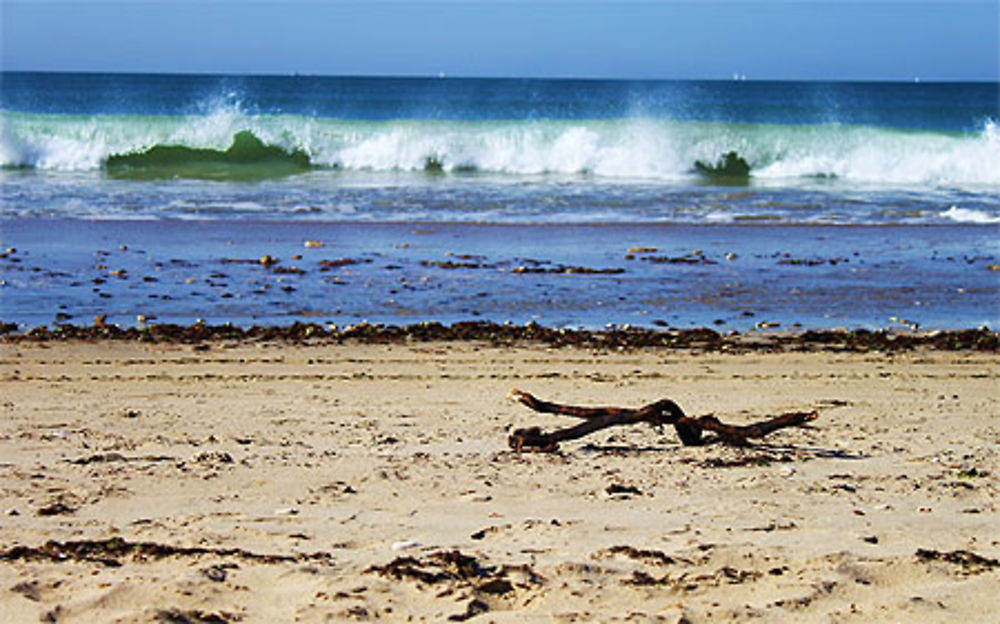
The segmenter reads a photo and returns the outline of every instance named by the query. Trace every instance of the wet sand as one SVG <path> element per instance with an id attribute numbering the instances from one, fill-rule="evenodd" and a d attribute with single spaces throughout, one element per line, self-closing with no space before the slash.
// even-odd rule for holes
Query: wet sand
<path id="1" fill-rule="evenodd" d="M 320 622 L 324 621 L 627 622 L 986 622 L 1000 613 L 1000 508 L 1000 401 L 996 352 L 916 350 L 897 354 L 828 352 L 731 354 L 665 349 L 607 350 L 467 342 L 313 346 L 223 341 L 193 345 L 100 341 L 3 343 L 0 361 L 0 611 L 9 622 Z M 812 427 L 781 430 L 748 448 L 681 446 L 672 430 L 641 426 L 607 430 L 562 446 L 559 453 L 515 453 L 506 446 L 509 429 L 533 425 L 549 429 L 572 421 L 535 413 L 504 398 L 513 387 L 566 403 L 636 406 L 670 396 L 694 416 L 711 412 L 726 422 L 747 422 L 787 411 L 819 410 Z"/>

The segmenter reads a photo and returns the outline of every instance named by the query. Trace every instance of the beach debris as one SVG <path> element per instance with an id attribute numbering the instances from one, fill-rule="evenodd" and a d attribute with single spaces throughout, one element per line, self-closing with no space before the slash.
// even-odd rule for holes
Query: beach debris
<path id="1" fill-rule="evenodd" d="M 639 260 L 657 264 L 701 264 L 708 265 L 717 264 L 717 262 L 707 258 L 702 249 L 697 249 L 680 256 L 663 256 L 651 255 L 659 250 L 654 247 L 634 247 L 628 249 L 628 253 L 624 256 L 626 260 L 635 260 L 637 255 Z"/>
<path id="2" fill-rule="evenodd" d="M 528 566 L 487 566 L 479 562 L 476 558 L 456 550 L 434 552 L 421 559 L 413 557 L 399 557 L 382 566 L 372 566 L 364 571 L 369 574 L 373 573 L 398 580 L 412 580 L 423 586 L 445 585 L 444 589 L 437 592 L 438 598 L 456 593 L 469 600 L 464 611 L 447 617 L 449 622 L 463 622 L 491 609 L 489 599 L 508 595 L 519 589 L 526 589 L 542 583 L 544 579 Z"/>
<path id="3" fill-rule="evenodd" d="M 293 266 L 289 267 L 274 266 L 271 271 L 276 274 L 281 274 L 285 275 L 289 274 L 294 275 L 301 275 L 306 273 L 306 271 L 298 267 Z"/>
<path id="4" fill-rule="evenodd" d="M 273 554 L 261 554 L 237 548 L 181 547 L 153 542 L 132 542 L 119 537 L 100 540 L 57 541 L 50 540 L 37 547 L 19 545 L 0 552 L 0 561 L 43 561 L 57 563 L 70 561 L 99 563 L 109 567 L 120 567 L 124 560 L 143 561 L 175 557 L 198 557 L 206 555 L 252 561 L 268 564 L 319 561 L 331 562 L 333 557 L 330 553 L 320 552 L 285 555 Z"/>
<path id="5" fill-rule="evenodd" d="M 774 463 L 785 463 L 794 461 L 793 456 L 787 453 L 778 453 L 757 451 L 750 454 L 744 451 L 737 457 L 713 457 L 695 462 L 699 467 L 706 468 L 763 467 L 769 466 Z M 681 463 L 693 463 L 693 458 L 680 459 Z"/>
<path id="6" fill-rule="evenodd" d="M 736 352 L 767 351 L 902 352 L 920 348 L 948 351 L 1000 352 L 1000 332 L 989 328 L 911 332 L 893 332 L 885 329 L 867 330 L 826 329 L 772 333 L 765 336 L 734 333 L 726 336 L 710 328 L 670 329 L 613 326 L 600 330 L 573 329 L 544 326 L 532 321 L 521 325 L 483 321 L 464 321 L 446 325 L 432 320 L 406 325 L 388 325 L 363 322 L 345 326 L 298 322 L 283 326 L 252 326 L 244 329 L 231 324 L 210 325 L 202 320 L 187 326 L 168 323 L 153 324 L 143 329 L 97 323 L 93 326 L 61 324 L 53 328 L 45 325 L 22 329 L 17 323 L 0 323 L 0 334 L 5 342 L 40 342 L 99 339 L 158 343 L 201 344 L 220 341 L 249 343 L 266 342 L 294 343 L 324 341 L 334 344 L 350 341 L 368 344 L 419 342 L 483 341 L 492 344 L 509 345 L 524 341 L 545 344 L 550 346 L 608 350 L 651 348 Z M 108 317 L 100 314 L 101 323 Z"/>
<path id="7" fill-rule="evenodd" d="M 417 548 L 423 545 L 419 541 L 411 540 L 400 540 L 392 543 L 390 547 L 395 551 L 407 549 Z"/>
<path id="8" fill-rule="evenodd" d="M 448 621 L 465 621 L 506 602 L 519 591 L 530 590 L 545 583 L 545 579 L 528 564 L 510 565 L 486 565 L 474 557 L 455 550 L 433 552 L 423 557 L 401 556 L 384 565 L 374 565 L 365 570 L 365 574 L 376 574 L 396 580 L 410 580 L 416 582 L 421 589 L 432 589 L 438 598 L 455 594 L 460 601 L 468 600 L 464 611 L 447 617 Z"/>
<path id="9" fill-rule="evenodd" d="M 225 612 L 206 612 L 198 609 L 186 610 L 172 608 L 158 610 L 156 614 L 156 620 L 165 624 L 228 624 L 242 620 L 242 616 Z"/>
<path id="10" fill-rule="evenodd" d="M 832 266 L 842 263 L 850 263 L 850 259 L 841 257 L 823 258 L 797 258 L 793 257 L 789 254 L 785 253 L 777 262 L 778 265 L 795 266 L 820 266 L 828 264 Z"/>
<path id="11" fill-rule="evenodd" d="M 764 574 L 754 570 L 742 570 L 728 566 L 724 566 L 710 574 L 691 575 L 685 572 L 672 578 L 669 573 L 660 577 L 655 577 L 643 571 L 634 571 L 631 577 L 622 581 L 622 585 L 643 586 L 667 586 L 679 591 L 693 591 L 704 585 L 715 587 L 726 585 L 740 584 L 758 579 Z"/>
<path id="12" fill-rule="evenodd" d="M 968 468 L 964 467 L 959 470 L 956 476 L 960 479 L 971 479 L 988 477 L 991 474 L 987 471 L 980 470 L 975 467 Z"/>
<path id="13" fill-rule="evenodd" d="M 800 412 L 790 412 L 765 420 L 742 426 L 724 424 L 711 414 L 698 417 L 690 417 L 671 399 L 663 399 L 637 409 L 614 407 L 584 407 L 557 403 L 541 400 L 528 393 L 515 389 L 508 395 L 511 399 L 524 405 L 537 412 L 571 416 L 584 420 L 580 424 L 546 433 L 537 427 L 515 429 L 508 437 L 508 445 L 516 451 L 531 450 L 550 452 L 557 450 L 559 442 L 580 438 L 608 427 L 644 423 L 654 426 L 672 425 L 685 446 L 700 446 L 716 440 L 733 445 L 746 445 L 751 438 L 761 438 L 779 429 L 803 425 L 817 418 L 818 411 Z M 717 435 L 715 439 L 703 438 L 703 431 L 710 431 Z"/>
<path id="14" fill-rule="evenodd" d="M 234 464 L 234 459 L 228 452 L 222 451 L 212 451 L 204 451 L 192 457 L 190 461 L 196 463 L 215 465 L 218 464 Z"/>
<path id="15" fill-rule="evenodd" d="M 322 248 L 325 246 L 324 242 L 317 240 L 307 240 L 303 242 L 305 248 Z"/>
<path id="16" fill-rule="evenodd" d="M 363 263 L 371 263 L 372 259 L 361 259 L 347 258 L 331 259 L 319 261 L 320 271 L 327 271 L 336 268 Z"/>
<path id="17" fill-rule="evenodd" d="M 620 483 L 612 483 L 604 490 L 609 496 L 624 495 L 627 497 L 632 495 L 639 496 L 643 494 L 641 490 L 635 486 L 619 484 Z"/>
<path id="18" fill-rule="evenodd" d="M 36 513 L 40 516 L 44 516 L 67 515 L 75 513 L 76 509 L 61 501 L 57 501 L 39 508 Z"/>
<path id="19" fill-rule="evenodd" d="M 515 274 L 620 274 L 626 271 L 622 268 L 595 268 L 580 266 L 573 266 L 559 265 L 550 267 L 518 265 L 508 272 Z"/>
<path id="20" fill-rule="evenodd" d="M 19 583 L 11 587 L 10 591 L 20 594 L 25 598 L 38 603 L 41 599 L 41 590 L 40 583 L 36 580 L 20 582 Z"/>
<path id="21" fill-rule="evenodd" d="M 116 452 L 109 452 L 105 453 L 98 453 L 93 455 L 72 459 L 63 460 L 69 463 L 76 465 L 88 465 L 94 463 L 107 463 L 128 461 L 128 458 L 121 454 Z"/>
<path id="22" fill-rule="evenodd" d="M 448 260 L 444 261 L 430 260 L 422 260 L 420 264 L 426 267 L 432 267 L 446 269 L 470 269 L 493 268 L 497 265 L 490 265 L 478 262 L 460 261 L 456 261 Z"/>
<path id="23" fill-rule="evenodd" d="M 672 257 L 670 256 L 641 256 L 640 260 L 656 264 L 668 264 L 713 265 L 718 263 L 706 257 L 701 250 L 695 250 L 681 256 Z"/>
<path id="24" fill-rule="evenodd" d="M 485 602 L 477 598 L 473 598 L 468 604 L 465 612 L 448 616 L 448 621 L 465 621 L 482 613 L 489 611 L 489 605 Z"/>
<path id="25" fill-rule="evenodd" d="M 976 574 L 1000 567 L 1000 560 L 986 557 L 967 550 L 957 550 L 946 552 L 922 548 L 917 550 L 915 554 L 918 559 L 923 562 L 940 561 L 960 566 L 965 574 Z"/>
<path id="26" fill-rule="evenodd" d="M 472 556 L 466 555 L 457 550 L 433 552 L 420 560 L 411 556 L 398 557 L 384 566 L 373 566 L 365 570 L 366 573 L 375 573 L 400 580 L 407 579 L 413 580 L 426 584 L 435 584 L 447 581 L 469 582 L 492 576 L 496 568 L 484 567 Z"/>
<path id="27" fill-rule="evenodd" d="M 666 566 L 676 564 L 679 560 L 659 550 L 639 549 L 629 545 L 617 545 L 596 552 L 591 555 L 592 558 L 597 559 L 618 556 L 623 556 L 627 558 L 649 564 Z M 680 561 L 688 565 L 694 565 L 690 560 L 684 559 Z"/>

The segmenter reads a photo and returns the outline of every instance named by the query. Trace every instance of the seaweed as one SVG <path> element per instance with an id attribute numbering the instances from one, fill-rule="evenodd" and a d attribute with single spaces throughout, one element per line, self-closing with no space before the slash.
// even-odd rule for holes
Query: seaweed
<path id="1" fill-rule="evenodd" d="M 103 540 L 49 541 L 40 546 L 16 546 L 0 552 L 0 561 L 46 561 L 58 563 L 69 561 L 99 563 L 109 567 L 120 567 L 126 559 L 142 561 L 172 557 L 194 557 L 206 555 L 235 558 L 269 564 L 308 561 L 332 561 L 332 555 L 324 552 L 310 553 L 300 553 L 292 555 L 262 554 L 235 548 L 182 547 L 154 542 L 132 542 L 119 537 L 114 537 Z"/>
<path id="2" fill-rule="evenodd" d="M 893 332 L 886 330 L 810 330 L 794 333 L 747 337 L 736 332 L 726 336 L 708 327 L 677 330 L 619 326 L 597 331 L 546 327 L 532 322 L 522 325 L 484 321 L 465 321 L 447 325 L 436 322 L 422 322 L 404 326 L 363 323 L 342 327 L 299 322 L 283 326 L 254 326 L 243 328 L 229 324 L 211 325 L 202 322 L 186 325 L 148 323 L 141 327 L 124 328 L 108 323 L 101 314 L 93 325 L 58 324 L 53 327 L 40 326 L 21 332 L 15 324 L 0 322 L 0 341 L 7 343 L 110 340 L 193 345 L 221 341 L 233 342 L 338 343 L 351 342 L 377 344 L 421 342 L 481 341 L 498 345 L 531 342 L 557 347 L 616 350 L 625 349 L 660 348 L 706 351 L 759 351 L 774 352 L 791 351 L 904 352 L 922 348 L 945 351 L 965 351 L 1000 352 L 1000 333 L 987 327 L 929 332 Z"/>

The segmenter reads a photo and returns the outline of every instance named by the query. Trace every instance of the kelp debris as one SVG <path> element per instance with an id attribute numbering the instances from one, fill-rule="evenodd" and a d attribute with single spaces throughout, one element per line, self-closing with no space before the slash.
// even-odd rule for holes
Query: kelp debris
<path id="1" fill-rule="evenodd" d="M 153 462 L 174 461 L 176 458 L 170 456 L 152 455 L 133 457 L 129 457 L 116 452 L 109 452 L 105 453 L 97 453 L 92 455 L 71 459 L 63 460 L 68 463 L 76 465 L 87 465 L 99 463 L 132 462 Z"/>
<path id="2" fill-rule="evenodd" d="M 70 515 L 76 512 L 76 508 L 69 505 L 61 501 L 57 501 L 39 508 L 36 513 L 40 516 Z"/>
<path id="3" fill-rule="evenodd" d="M 398 580 L 407 579 L 418 581 L 425 584 L 435 584 L 447 581 L 469 582 L 490 576 L 496 569 L 484 567 L 473 557 L 464 554 L 457 550 L 435 552 L 421 560 L 411 556 L 398 557 L 384 566 L 372 566 L 365 571 L 394 578 Z"/>
<path id="4" fill-rule="evenodd" d="M 521 325 L 483 321 L 465 321 L 447 325 L 436 322 L 423 322 L 403 326 L 363 323 L 342 327 L 298 322 L 283 326 L 254 326 L 243 328 L 229 324 L 215 325 L 199 322 L 188 326 L 148 323 L 143 327 L 123 328 L 113 324 L 39 326 L 21 333 L 17 324 L 0 322 L 1 340 L 40 342 L 75 340 L 116 340 L 161 343 L 196 344 L 209 341 L 244 342 L 316 342 L 341 343 L 349 341 L 371 344 L 418 342 L 479 341 L 503 345 L 519 342 L 535 342 L 557 347 L 576 347 L 590 349 L 660 348 L 693 349 L 707 351 L 765 351 L 769 352 L 818 350 L 858 352 L 900 352 L 923 348 L 946 351 L 972 351 L 1000 352 L 1000 332 L 987 328 L 922 332 L 875 330 L 809 330 L 799 333 L 776 334 L 765 337 L 733 333 L 726 336 L 710 328 L 676 329 L 654 329 L 622 326 L 599 330 L 552 328 L 531 322 Z"/>
<path id="5" fill-rule="evenodd" d="M 710 259 L 700 250 L 695 250 L 681 256 L 660 256 L 646 255 L 640 256 L 640 260 L 656 264 L 677 264 L 700 265 L 712 265 L 717 264 L 717 261 Z M 633 259 L 627 256 L 626 259 Z"/>
<path id="6" fill-rule="evenodd" d="M 39 547 L 16 546 L 0 552 L 0 561 L 39 561 L 60 562 L 71 561 L 100 563 L 109 567 L 120 567 L 126 559 L 141 561 L 171 557 L 193 557 L 207 555 L 230 557 L 267 564 L 308 561 L 331 561 L 332 554 L 320 552 L 310 554 L 300 553 L 291 555 L 261 554 L 236 548 L 181 547 L 153 542 L 132 542 L 119 537 L 101 540 L 49 541 Z"/>
<path id="7" fill-rule="evenodd" d="M 346 257 L 335 259 L 326 259 L 319 262 L 320 271 L 327 271 L 345 266 L 367 263 L 371 263 L 372 259 L 358 259 Z"/>
<path id="8" fill-rule="evenodd" d="M 183 610 L 172 608 L 158 610 L 156 614 L 157 621 L 167 624 L 228 624 L 242 620 L 242 616 L 225 612 L 212 613 L 199 610 Z"/>
<path id="9" fill-rule="evenodd" d="M 753 581 L 761 577 L 763 573 L 752 570 L 741 570 L 729 566 L 725 566 L 710 574 L 691 575 L 684 573 L 673 577 L 669 574 L 657 577 L 643 571 L 634 571 L 630 577 L 622 581 L 622 585 L 643 586 L 665 586 L 678 591 L 693 591 L 704 585 L 715 587 L 725 584 L 733 585 Z"/>
<path id="10" fill-rule="evenodd" d="M 643 495 L 642 491 L 638 488 L 634 486 L 616 483 L 612 483 L 605 490 L 609 496 L 620 495 L 632 495 L 639 496 Z"/>
<path id="11" fill-rule="evenodd" d="M 448 621 L 465 621 L 485 612 L 489 611 L 489 605 L 485 602 L 479 599 L 472 599 L 467 606 L 466 611 L 462 613 L 452 615 L 448 617 Z"/>
<path id="12" fill-rule="evenodd" d="M 787 255 L 777 261 L 777 265 L 798 266 L 820 266 L 828 264 L 832 266 L 842 263 L 849 263 L 850 259 L 841 257 L 823 258 L 795 258 Z"/>
<path id="13" fill-rule="evenodd" d="M 643 549 L 639 549 L 629 545 L 618 545 L 596 552 L 592 556 L 596 558 L 600 558 L 620 555 L 638 561 L 653 563 L 657 565 L 672 565 L 678 563 L 677 559 L 659 550 Z"/>
<path id="14" fill-rule="evenodd" d="M 433 585 L 444 584 L 472 589 L 477 595 L 503 595 L 513 591 L 518 587 L 524 588 L 542 583 L 544 579 L 527 565 L 509 566 L 495 566 L 485 565 L 471 555 L 467 555 L 457 550 L 433 552 L 422 558 L 411 556 L 401 556 L 384 565 L 375 565 L 366 569 L 364 573 L 372 573 L 398 580 L 412 580 L 424 585 Z"/>
<path id="15" fill-rule="evenodd" d="M 916 551 L 916 557 L 922 562 L 940 561 L 960 566 L 964 572 L 971 574 L 978 574 L 993 569 L 1000 568 L 1000 560 L 983 556 L 967 550 L 957 550 L 946 552 L 921 548 Z"/>
<path id="16" fill-rule="evenodd" d="M 545 266 L 532 266 L 521 265 L 511 268 L 509 272 L 515 274 L 587 274 L 591 275 L 596 274 L 621 274 L 626 271 L 622 268 L 595 268 L 580 266 L 576 266 L 558 265 L 549 267 Z"/>
<path id="17" fill-rule="evenodd" d="M 432 260 L 422 260 L 421 265 L 425 267 L 429 267 L 445 269 L 476 269 L 495 268 L 496 265 L 478 262 L 444 260 L 446 261 Z"/>

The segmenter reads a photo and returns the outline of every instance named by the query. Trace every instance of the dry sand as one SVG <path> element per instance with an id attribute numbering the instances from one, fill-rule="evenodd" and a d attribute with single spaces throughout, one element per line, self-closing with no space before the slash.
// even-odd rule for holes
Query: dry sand
<path id="1" fill-rule="evenodd" d="M 93 343 L 10 343 L 2 346 L 0 449 L 0 621 L 6 622 L 333 622 L 350 620 L 517 622 L 1000 622 L 1000 487 L 1000 370 L 996 354 L 918 351 L 900 355 L 817 353 L 731 355 L 659 350 L 614 353 L 532 346 L 501 348 L 468 343 L 305 347 L 270 344 L 214 344 L 208 349 L 105 341 Z M 682 447 L 671 429 L 620 428 L 563 445 L 559 454 L 515 453 L 505 445 L 510 427 L 567 425 L 567 418 L 539 415 L 503 398 L 514 387 L 560 402 L 636 406 L 670 396 L 693 415 L 713 412 L 725 421 L 744 422 L 786 411 L 819 409 L 814 427 L 782 430 L 751 448 Z"/>

